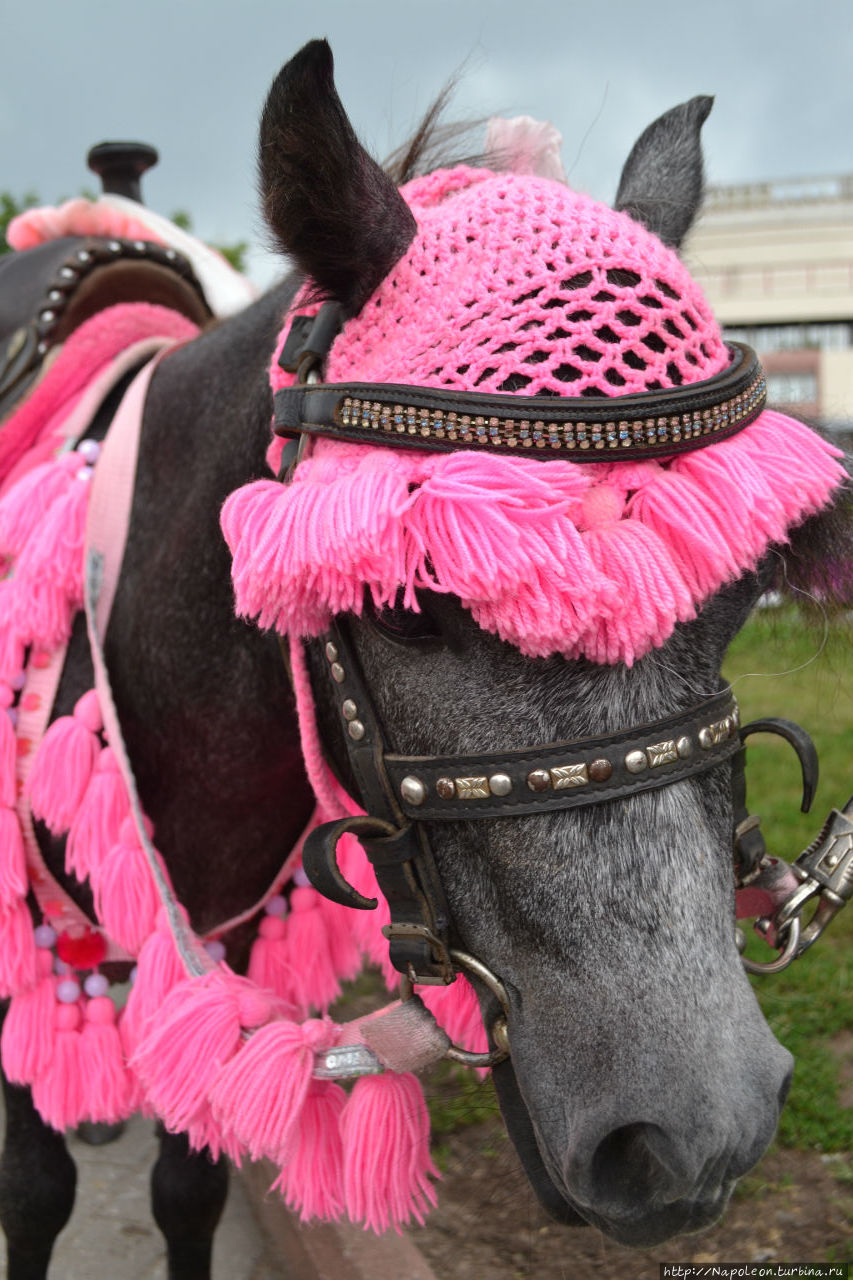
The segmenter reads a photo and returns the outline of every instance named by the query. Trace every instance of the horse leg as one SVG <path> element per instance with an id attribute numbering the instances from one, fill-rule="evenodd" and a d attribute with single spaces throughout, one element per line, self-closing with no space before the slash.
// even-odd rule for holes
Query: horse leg
<path id="1" fill-rule="evenodd" d="M 155 1220 L 166 1241 L 168 1254 L 168 1280 L 209 1280 L 213 1237 L 227 1198 L 229 1169 L 224 1158 L 214 1162 L 207 1151 L 195 1152 L 190 1149 L 186 1135 L 164 1132 L 160 1139 L 160 1154 L 151 1175 L 152 1209 Z"/>
<path id="2" fill-rule="evenodd" d="M 7 1240 L 8 1280 L 45 1280 L 54 1242 L 70 1217 L 74 1203 L 76 1184 L 76 1167 L 66 1148 L 64 1136 L 47 1126 L 34 1107 L 29 1088 L 12 1085 L 3 1077 L 6 1118 L 5 1142 L 0 1163 L 0 1221 Z"/>

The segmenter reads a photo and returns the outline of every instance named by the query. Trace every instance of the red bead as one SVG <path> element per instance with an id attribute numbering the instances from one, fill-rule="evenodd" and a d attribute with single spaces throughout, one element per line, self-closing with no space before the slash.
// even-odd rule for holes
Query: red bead
<path id="1" fill-rule="evenodd" d="M 31 692 L 25 694 L 21 700 L 21 706 L 26 711 L 34 711 L 39 709 L 42 700 L 40 695 L 36 693 Z"/>
<path id="2" fill-rule="evenodd" d="M 72 931 L 68 930 L 57 935 L 56 952 L 60 959 L 78 970 L 91 969 L 102 963 L 106 954 L 106 944 L 102 935 L 96 931 L 81 925 Z"/>
<path id="3" fill-rule="evenodd" d="M 38 651 L 31 655 L 30 662 L 32 666 L 38 669 L 45 669 L 50 665 L 51 657 L 49 653 L 42 651 Z"/>

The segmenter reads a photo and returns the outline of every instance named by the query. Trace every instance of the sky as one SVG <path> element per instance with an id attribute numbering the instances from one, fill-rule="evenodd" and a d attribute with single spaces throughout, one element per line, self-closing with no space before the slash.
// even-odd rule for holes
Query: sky
<path id="1" fill-rule="evenodd" d="M 197 233 L 214 242 L 250 241 L 250 274 L 263 285 L 280 273 L 268 252 L 255 189 L 256 126 L 267 90 L 279 67 L 308 39 L 326 35 L 334 51 L 338 91 L 361 140 L 379 160 L 403 140 L 450 76 L 462 71 L 451 117 L 527 114 L 552 121 L 563 134 L 563 161 L 572 185 L 602 200 L 612 200 L 624 160 L 638 134 L 656 115 L 701 92 L 716 95 L 715 107 L 704 129 L 708 180 L 721 183 L 853 172 L 853 0 L 543 0 L 315 0 L 312 5 L 286 0 L 149 0 L 143 9 L 120 0 L 41 0 L 37 5 L 0 0 L 0 191 L 36 192 L 46 204 L 99 184 L 84 164 L 89 146 L 106 139 L 138 139 L 155 144 L 162 159 L 143 181 L 144 201 L 163 214 L 189 210 Z"/>

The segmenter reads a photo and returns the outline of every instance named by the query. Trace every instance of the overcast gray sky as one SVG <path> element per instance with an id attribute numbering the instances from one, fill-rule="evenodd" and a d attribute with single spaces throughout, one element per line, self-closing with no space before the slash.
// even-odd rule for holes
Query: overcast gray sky
<path id="1" fill-rule="evenodd" d="M 0 0 L 0 158 L 0 188 L 20 194 L 33 188 L 46 203 L 98 182 L 84 167 L 88 146 L 106 138 L 140 138 L 159 147 L 161 164 L 143 180 L 146 203 L 166 214 L 185 207 L 205 239 L 263 241 L 254 186 L 254 152 L 258 116 L 269 84 L 282 63 L 308 39 L 325 34 L 333 45 L 338 89 L 362 141 L 380 158 L 400 142 L 450 75 L 465 64 L 456 104 L 459 115 L 526 114 L 552 120 L 564 134 L 564 163 L 573 185 L 601 199 L 612 199 L 622 163 L 639 131 L 660 112 L 698 93 L 716 94 L 716 106 L 704 130 L 709 180 L 726 182 L 853 171 L 853 0 L 501 0 L 315 0 L 314 6 L 289 0 L 148 0 L 144 6 L 104 0 Z M 251 259 L 256 277 L 268 280 L 270 264 L 259 253 Z"/>

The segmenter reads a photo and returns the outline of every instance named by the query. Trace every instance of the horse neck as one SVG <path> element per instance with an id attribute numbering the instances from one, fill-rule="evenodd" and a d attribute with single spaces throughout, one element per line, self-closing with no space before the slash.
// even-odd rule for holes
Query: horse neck
<path id="1" fill-rule="evenodd" d="M 312 800 L 303 769 L 292 699 L 275 639 L 243 624 L 234 617 L 228 553 L 218 526 L 222 500 L 238 485 L 264 474 L 271 408 L 266 368 L 289 293 L 283 288 L 169 356 L 154 377 L 145 410 L 128 544 L 107 640 L 107 658 L 117 704 L 144 806 L 155 824 L 155 841 L 165 856 L 179 897 L 186 905 L 197 928 L 204 930 L 251 905 L 264 893 L 310 815 Z"/>

